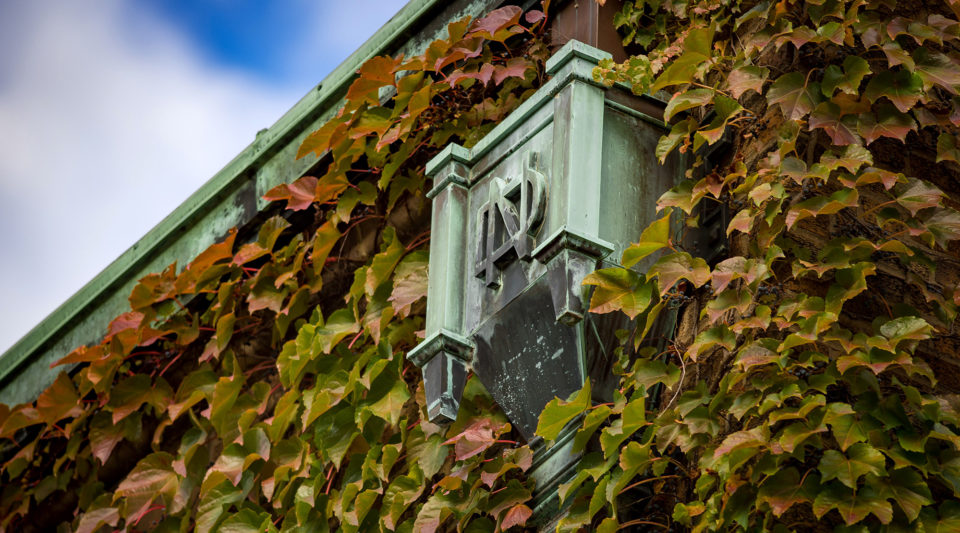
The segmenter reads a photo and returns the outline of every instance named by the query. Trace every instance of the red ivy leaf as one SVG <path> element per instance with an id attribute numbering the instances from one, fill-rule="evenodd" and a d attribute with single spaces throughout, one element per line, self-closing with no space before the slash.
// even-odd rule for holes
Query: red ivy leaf
<path id="1" fill-rule="evenodd" d="M 498 40 L 497 35 L 500 31 L 518 23 L 523 10 L 517 6 L 505 6 L 491 12 L 485 17 L 476 21 L 470 31 L 471 34 L 480 36 L 493 40 Z"/>
<path id="2" fill-rule="evenodd" d="M 310 206 L 313 202 L 315 190 L 318 182 L 317 178 L 310 176 L 304 176 L 289 184 L 280 184 L 269 191 L 262 197 L 268 201 L 277 201 L 286 200 L 287 204 L 286 208 L 295 211 L 303 210 Z"/>
<path id="3" fill-rule="evenodd" d="M 518 525 L 525 525 L 532 514 L 532 510 L 527 506 L 523 504 L 518 504 L 508 510 L 504 517 L 501 527 L 505 530 Z"/>

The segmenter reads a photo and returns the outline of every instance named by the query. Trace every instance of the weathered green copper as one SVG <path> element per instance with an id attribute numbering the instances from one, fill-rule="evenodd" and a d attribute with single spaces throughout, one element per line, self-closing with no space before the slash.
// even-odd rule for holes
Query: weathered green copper
<path id="1" fill-rule="evenodd" d="M 654 149 L 664 129 L 662 122 L 640 111 L 651 107 L 650 101 L 636 98 L 621 87 L 607 88 L 592 79 L 592 69 L 609 54 L 573 40 L 558 51 L 546 64 L 551 80 L 471 149 L 452 144 L 427 164 L 427 173 L 434 179 L 432 232 L 425 340 L 409 354 L 412 361 L 423 367 L 428 413 L 434 422 L 455 419 L 467 370 L 474 371 L 522 435 L 538 450 L 531 473 L 545 499 L 576 461 L 569 432 L 549 450 L 541 448 L 534 434 L 541 409 L 553 397 L 565 398 L 591 379 L 596 398 L 610 394 L 613 329 L 623 326 L 622 317 L 587 315 L 584 276 L 599 268 L 618 264 L 622 252 L 656 216 L 656 196 L 682 178 L 681 160 L 673 159 L 664 167 L 657 162 Z"/>

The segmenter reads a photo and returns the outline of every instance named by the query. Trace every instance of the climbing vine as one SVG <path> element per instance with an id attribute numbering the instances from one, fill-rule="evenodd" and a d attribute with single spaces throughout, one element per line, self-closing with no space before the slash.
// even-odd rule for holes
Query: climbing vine
<path id="1" fill-rule="evenodd" d="M 960 147 L 960 4 L 888 0 L 644 0 L 625 3 L 613 22 L 631 57 L 623 62 L 604 61 L 593 73 L 597 81 L 664 97 L 669 131 L 655 149 L 660 160 L 681 151 L 694 162 L 685 179 L 658 200 L 662 214 L 621 257 L 623 268 L 602 269 L 587 277 L 593 313 L 625 312 L 635 323 L 617 354 L 621 384 L 609 403 L 593 404 L 589 388 L 547 405 L 537 432 L 550 442 L 569 424 L 579 428 L 573 446 L 585 453 L 576 473 L 558 492 L 566 509 L 557 529 L 774 530 L 960 530 L 960 339 L 956 331 L 960 270 Z M 299 156 L 317 158 L 314 174 L 268 192 L 275 215 L 258 223 L 254 235 L 237 229 L 185 266 L 144 277 L 130 295 L 131 310 L 112 321 L 102 343 L 71 351 L 58 378 L 34 403 L 0 409 L 0 530 L 282 530 L 493 531 L 529 525 L 532 482 L 523 476 L 533 458 L 476 380 L 469 380 L 458 419 L 446 428 L 427 423 L 419 371 L 403 358 L 422 330 L 427 261 L 424 163 L 449 142 L 473 145 L 543 82 L 545 14 L 506 6 L 477 21 L 457 21 L 419 57 L 377 57 L 362 65 L 338 113 L 302 142 Z M 702 258 L 690 242 L 706 211 L 725 214 L 728 255 Z M 646 273 L 630 269 L 648 256 L 657 260 Z M 680 318 L 663 332 L 667 309 Z M 719 159 L 708 150 L 728 143 Z"/>
<path id="2" fill-rule="evenodd" d="M 475 379 L 468 382 L 459 419 L 444 428 L 425 421 L 422 379 L 403 354 L 416 344 L 422 331 L 429 233 L 424 164 L 450 141 L 471 146 L 543 82 L 545 12 L 508 6 L 473 22 L 470 18 L 448 24 L 448 35 L 414 57 L 375 57 L 362 65 L 337 114 L 303 141 L 299 157 L 316 157 L 315 173 L 269 191 L 265 198 L 274 201 L 273 216 L 257 223 L 254 235 L 235 229 L 180 270 L 176 265 L 141 279 L 129 297 L 131 310 L 112 321 L 102 343 L 78 348 L 57 363 L 64 370 L 33 404 L 0 407 L 0 531 L 71 529 L 78 531 L 327 531 L 434 531 L 441 527 L 493 532 L 527 523 L 532 484 L 522 474 L 531 466 L 532 452 L 517 443 L 508 423 Z"/>
<path id="3" fill-rule="evenodd" d="M 624 4 L 614 23 L 631 55 L 625 62 L 604 61 L 593 73 L 597 81 L 664 96 L 669 130 L 655 150 L 661 161 L 671 152 L 685 152 L 695 162 L 684 180 L 658 199 L 662 214 L 622 256 L 623 267 L 597 271 L 584 281 L 595 288 L 591 303 L 594 312 L 623 312 L 636 319 L 636 331 L 624 332 L 620 358 L 621 385 L 611 404 L 591 405 L 589 391 L 549 404 L 537 431 L 549 440 L 568 422 L 580 426 L 576 443 L 586 454 L 576 477 L 560 487 L 560 497 L 571 507 L 559 530 L 589 528 L 607 532 L 628 528 L 714 530 L 960 531 L 960 384 L 957 325 L 960 226 L 957 134 L 960 120 L 960 2 L 833 0 L 643 0 Z M 710 262 L 693 251 L 688 237 L 706 210 L 726 212 L 729 255 Z M 665 350 L 653 348 L 651 323 L 672 307 L 681 317 Z M 705 152 L 727 141 L 726 159 L 707 161 Z M 645 274 L 628 269 L 653 253 L 657 261 Z"/>

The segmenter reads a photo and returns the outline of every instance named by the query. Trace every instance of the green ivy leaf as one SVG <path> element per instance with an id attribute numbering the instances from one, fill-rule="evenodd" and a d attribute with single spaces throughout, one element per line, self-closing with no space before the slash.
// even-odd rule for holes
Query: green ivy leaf
<path id="1" fill-rule="evenodd" d="M 881 494 L 886 498 L 894 500 L 911 522 L 918 517 L 923 506 L 933 504 L 931 490 L 918 472 L 912 468 L 901 468 L 891 472 L 890 476 L 881 480 Z"/>
<path id="2" fill-rule="evenodd" d="M 657 78 L 651 87 L 649 92 L 655 92 L 668 86 L 692 82 L 697 69 L 705 62 L 711 59 L 712 44 L 714 31 L 712 28 L 699 28 L 691 29 L 686 36 L 683 43 L 683 54 L 672 62 Z"/>
<path id="3" fill-rule="evenodd" d="M 826 482 L 832 479 L 836 479 L 852 489 L 856 489 L 858 479 L 867 474 L 882 476 L 886 474 L 884 456 L 877 450 L 868 444 L 864 443 L 858 443 L 849 447 L 845 455 L 839 451 L 833 450 L 825 451 L 819 465 L 819 470 L 822 474 L 822 481 Z"/>
<path id="4" fill-rule="evenodd" d="M 898 203 L 909 211 L 911 215 L 916 216 L 917 212 L 926 208 L 939 206 L 945 194 L 939 188 L 924 180 L 912 178 L 908 178 L 908 183 L 906 188 L 900 193 L 896 199 Z"/>
<path id="5" fill-rule="evenodd" d="M 670 222 L 671 214 L 668 209 L 664 216 L 650 224 L 641 234 L 639 242 L 631 245 L 624 252 L 621 259 L 622 264 L 628 268 L 632 267 L 642 259 L 659 250 L 669 245 L 670 241 Z"/>
<path id="6" fill-rule="evenodd" d="M 915 65 L 914 73 L 922 80 L 923 89 L 928 92 L 935 84 L 954 94 L 958 94 L 957 88 L 960 84 L 960 66 L 948 56 L 925 47 L 919 47 L 912 54 Z"/>
<path id="7" fill-rule="evenodd" d="M 859 192 L 855 189 L 849 188 L 845 188 L 835 192 L 828 197 L 820 196 L 816 197 L 800 202 L 789 209 L 786 216 L 786 222 L 788 229 L 793 227 L 797 222 L 806 218 L 816 216 L 834 214 L 845 208 L 859 206 Z"/>
<path id="8" fill-rule="evenodd" d="M 653 293 L 653 286 L 644 277 L 629 269 L 614 267 L 596 271 L 587 275 L 583 281 L 583 285 L 591 285 L 596 286 L 590 302 L 590 311 L 598 314 L 622 311 L 632 319 L 645 310 L 651 302 Z"/>
<path id="9" fill-rule="evenodd" d="M 906 113 L 916 104 L 923 95 L 923 79 L 918 75 L 904 69 L 896 71 L 885 70 L 872 77 L 866 87 L 864 94 L 871 102 L 877 102 L 881 97 L 885 97 L 893 103 L 899 111 Z"/>
<path id="10" fill-rule="evenodd" d="M 865 519 L 868 515 L 873 514 L 882 524 L 889 524 L 893 516 L 892 507 L 888 501 L 877 494 L 875 490 L 870 487 L 863 487 L 856 491 L 850 489 L 838 483 L 834 482 L 823 488 L 814 501 L 813 510 L 817 518 L 821 518 L 828 512 L 833 509 L 837 510 L 847 525 L 852 525 Z"/>
<path id="11" fill-rule="evenodd" d="M 699 88 L 675 93 L 665 107 L 663 118 L 664 122 L 668 122 L 678 113 L 688 109 L 709 105 L 713 102 L 715 91 L 711 89 Z"/>
<path id="12" fill-rule="evenodd" d="M 590 383 L 588 379 L 580 390 L 574 393 L 566 401 L 555 397 L 545 407 L 539 418 L 538 424 L 535 434 L 549 441 L 555 440 L 567 423 L 585 411 L 590 407 Z"/>

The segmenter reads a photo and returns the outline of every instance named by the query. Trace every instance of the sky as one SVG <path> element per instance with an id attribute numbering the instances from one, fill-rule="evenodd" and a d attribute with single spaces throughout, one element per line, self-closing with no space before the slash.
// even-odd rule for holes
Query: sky
<path id="1" fill-rule="evenodd" d="M 0 0 L 0 354 L 6 350 L 161 220 L 254 140 L 257 130 L 268 127 L 406 4 L 399 0 Z"/>

